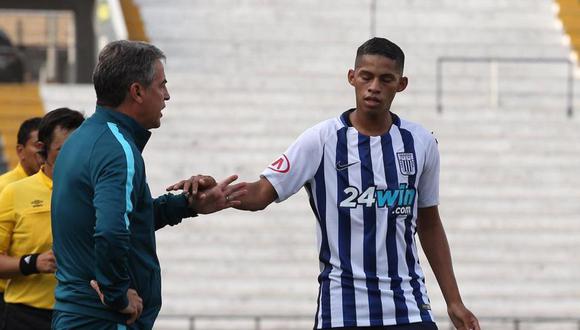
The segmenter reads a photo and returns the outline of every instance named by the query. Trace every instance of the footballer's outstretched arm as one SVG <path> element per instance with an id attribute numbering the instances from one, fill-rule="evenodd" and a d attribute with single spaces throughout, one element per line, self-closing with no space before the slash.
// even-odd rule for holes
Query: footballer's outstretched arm
<path id="1" fill-rule="evenodd" d="M 247 183 L 246 187 L 247 193 L 243 196 L 239 198 L 241 204 L 238 206 L 233 206 L 236 208 L 242 210 L 257 211 L 265 209 L 268 205 L 275 201 L 278 197 L 276 191 L 273 186 L 268 179 L 262 176 L 259 180 L 251 183 Z"/>
<path id="2" fill-rule="evenodd" d="M 242 182 L 234 186 L 233 193 L 230 197 L 234 198 L 227 201 L 236 202 L 229 205 L 237 209 L 243 210 L 256 211 L 265 209 L 270 204 L 278 198 L 277 193 L 273 186 L 265 177 L 261 176 L 259 180 L 251 183 Z M 192 191 L 194 185 L 185 185 L 188 180 L 184 180 L 166 188 L 167 191 L 182 190 L 191 195 L 196 194 L 202 196 L 211 190 L 204 187 L 199 191 Z M 235 191 L 239 190 L 238 185 L 242 188 L 243 193 L 238 193 Z"/>

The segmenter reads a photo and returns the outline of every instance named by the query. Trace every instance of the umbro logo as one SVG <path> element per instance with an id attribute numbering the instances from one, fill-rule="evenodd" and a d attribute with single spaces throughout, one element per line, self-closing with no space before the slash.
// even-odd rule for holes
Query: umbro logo
<path id="1" fill-rule="evenodd" d="M 36 199 L 36 200 L 31 201 L 31 206 L 34 208 L 42 207 L 43 205 L 43 201 L 41 200 Z"/>
<path id="2" fill-rule="evenodd" d="M 339 161 L 336 164 L 336 169 L 337 171 L 341 171 L 347 168 L 360 162 L 361 161 L 357 161 L 350 163 L 344 164 Z"/>

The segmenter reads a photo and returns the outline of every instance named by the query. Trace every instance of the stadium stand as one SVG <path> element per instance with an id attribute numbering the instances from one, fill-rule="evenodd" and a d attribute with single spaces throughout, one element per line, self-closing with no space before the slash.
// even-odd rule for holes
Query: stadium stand
<path id="1" fill-rule="evenodd" d="M 65 106 L 80 111 L 87 117 L 94 113 L 96 97 L 93 85 L 83 84 L 71 84 L 67 85 L 51 84 L 42 84 L 40 90 L 40 92 L 44 103 L 45 109 L 50 110 Z"/>
<path id="2" fill-rule="evenodd" d="M 8 166 L 7 168 L 10 169 L 17 165 L 18 161 L 15 148 L 16 144 L 18 130 L 22 121 L 35 116 L 42 116 L 44 112 L 43 103 L 40 96 L 38 84 L 0 84 L 0 132 L 2 136 L 4 149 L 4 157 Z"/>
<path id="3" fill-rule="evenodd" d="M 574 0 L 558 0 L 556 1 L 559 6 L 559 12 L 558 16 L 562 22 L 567 33 L 570 37 L 571 45 L 575 50 L 577 54 L 580 54 L 580 1 Z"/>
<path id="4" fill-rule="evenodd" d="M 135 4 L 133 0 L 121 0 L 120 2 L 125 20 L 128 32 L 128 39 L 132 40 L 149 41 L 149 38 L 147 37 L 141 17 L 139 9 Z"/>
<path id="5" fill-rule="evenodd" d="M 0 83 L 12 82 L 22 82 L 24 78 L 24 67 L 21 54 L 16 47 L 14 47 L 4 31 L 0 27 Z"/>
<path id="6" fill-rule="evenodd" d="M 4 153 L 5 145 L 4 147 L 4 142 L 1 134 L 0 137 L 0 173 L 4 173 L 8 171 L 8 165 L 6 159 L 5 161 Z"/>
<path id="7" fill-rule="evenodd" d="M 570 46 L 562 42 L 563 35 L 551 0 L 404 0 L 389 1 L 351 0 L 290 1 L 224 0 L 207 2 L 176 0 L 170 5 L 152 0 L 137 0 L 149 39 L 166 52 L 168 85 L 171 95 L 160 129 L 156 130 L 145 151 L 149 184 L 154 194 L 162 193 L 165 186 L 191 174 L 209 173 L 219 178 L 235 172 L 244 180 L 252 180 L 305 129 L 326 118 L 334 117 L 354 104 L 353 92 L 346 82 L 346 71 L 352 66 L 356 47 L 371 35 L 385 36 L 400 44 L 407 54 L 406 70 L 411 86 L 395 101 L 394 112 L 422 123 L 438 136 L 442 160 L 441 211 L 451 245 L 457 276 L 466 304 L 481 318 L 485 329 L 515 329 L 513 318 L 521 318 L 520 329 L 576 329 L 576 321 L 539 322 L 536 317 L 578 318 L 580 287 L 576 282 L 580 267 L 580 226 L 577 220 L 580 213 L 579 139 L 580 81 L 575 78 L 572 103 L 568 96 Z M 261 319 L 263 329 L 310 329 L 317 297 L 317 263 L 314 220 L 304 191 L 285 202 L 258 213 L 225 212 L 198 218 L 158 233 L 159 256 L 162 264 L 164 305 L 158 325 L 160 329 L 183 329 L 191 326 L 188 316 L 197 317 L 196 329 L 254 329 L 256 316 L 283 316 Z M 91 111 L 94 98 L 91 86 L 45 86 L 41 90 L 47 108 L 65 105 Z M 445 305 L 427 263 L 423 261 L 432 304 L 443 330 L 447 327 Z M 437 85 L 441 90 L 441 113 L 437 113 Z M 437 67 L 441 57 L 447 58 L 438 75 Z M 577 110 L 571 118 L 566 115 L 571 106 Z"/>

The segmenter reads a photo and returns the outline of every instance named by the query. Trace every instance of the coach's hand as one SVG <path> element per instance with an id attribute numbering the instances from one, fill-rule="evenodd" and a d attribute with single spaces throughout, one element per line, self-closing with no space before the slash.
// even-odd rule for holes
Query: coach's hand
<path id="1" fill-rule="evenodd" d="M 127 321 L 128 325 L 132 324 L 139 318 L 142 313 L 143 309 L 143 302 L 141 298 L 134 289 L 128 289 L 127 293 L 127 297 L 129 301 L 128 306 L 124 309 L 119 312 L 131 315 Z"/>
<path id="2" fill-rule="evenodd" d="M 56 262 L 55 257 L 52 250 L 49 250 L 49 251 L 39 254 L 37 259 L 36 260 L 36 267 L 39 273 L 54 273 L 56 270 Z"/>
<path id="3" fill-rule="evenodd" d="M 183 180 L 167 187 L 165 191 L 169 191 L 182 190 L 188 197 L 188 201 L 190 205 L 195 199 L 200 197 L 205 198 L 204 191 L 214 187 L 217 185 L 216 181 L 213 177 L 205 175 L 196 175 L 189 178 L 190 179 Z"/>
<path id="4" fill-rule="evenodd" d="M 138 294 L 134 289 L 128 289 L 127 293 L 128 303 L 127 307 L 120 311 L 120 313 L 129 314 L 129 319 L 127 320 L 127 324 L 130 325 L 134 323 L 140 316 L 143 310 L 143 303 L 141 298 Z M 91 287 L 96 291 L 102 303 L 106 305 L 104 301 L 104 296 L 100 289 L 98 284 L 94 279 L 90 283 Z"/>
<path id="5" fill-rule="evenodd" d="M 456 329 L 461 330 L 481 330 L 479 323 L 477 319 L 472 312 L 467 309 L 463 304 L 459 303 L 457 304 L 452 304 L 448 306 L 448 314 Z"/>
<path id="6" fill-rule="evenodd" d="M 212 188 L 203 192 L 203 195 L 199 195 L 193 204 L 189 204 L 191 208 L 192 206 L 198 214 L 207 214 L 219 211 L 223 209 L 241 205 L 239 198 L 243 196 L 247 193 L 247 188 L 246 190 L 247 183 L 243 182 L 234 185 L 230 185 L 239 177 L 236 175 L 231 175 Z"/>

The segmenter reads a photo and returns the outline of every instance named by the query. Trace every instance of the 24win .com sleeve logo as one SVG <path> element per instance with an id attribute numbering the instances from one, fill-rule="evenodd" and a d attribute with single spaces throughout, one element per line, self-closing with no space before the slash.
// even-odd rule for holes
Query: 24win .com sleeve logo
<path id="1" fill-rule="evenodd" d="M 412 215 L 416 194 L 416 190 L 413 188 L 408 188 L 407 184 L 400 184 L 399 189 L 379 189 L 375 186 L 368 187 L 364 192 L 360 193 L 356 187 L 350 186 L 344 189 L 344 192 L 347 196 L 340 202 L 339 207 L 354 208 L 360 205 L 368 207 L 374 207 L 383 208 L 387 207 L 391 209 L 391 213 L 397 215 Z"/>

